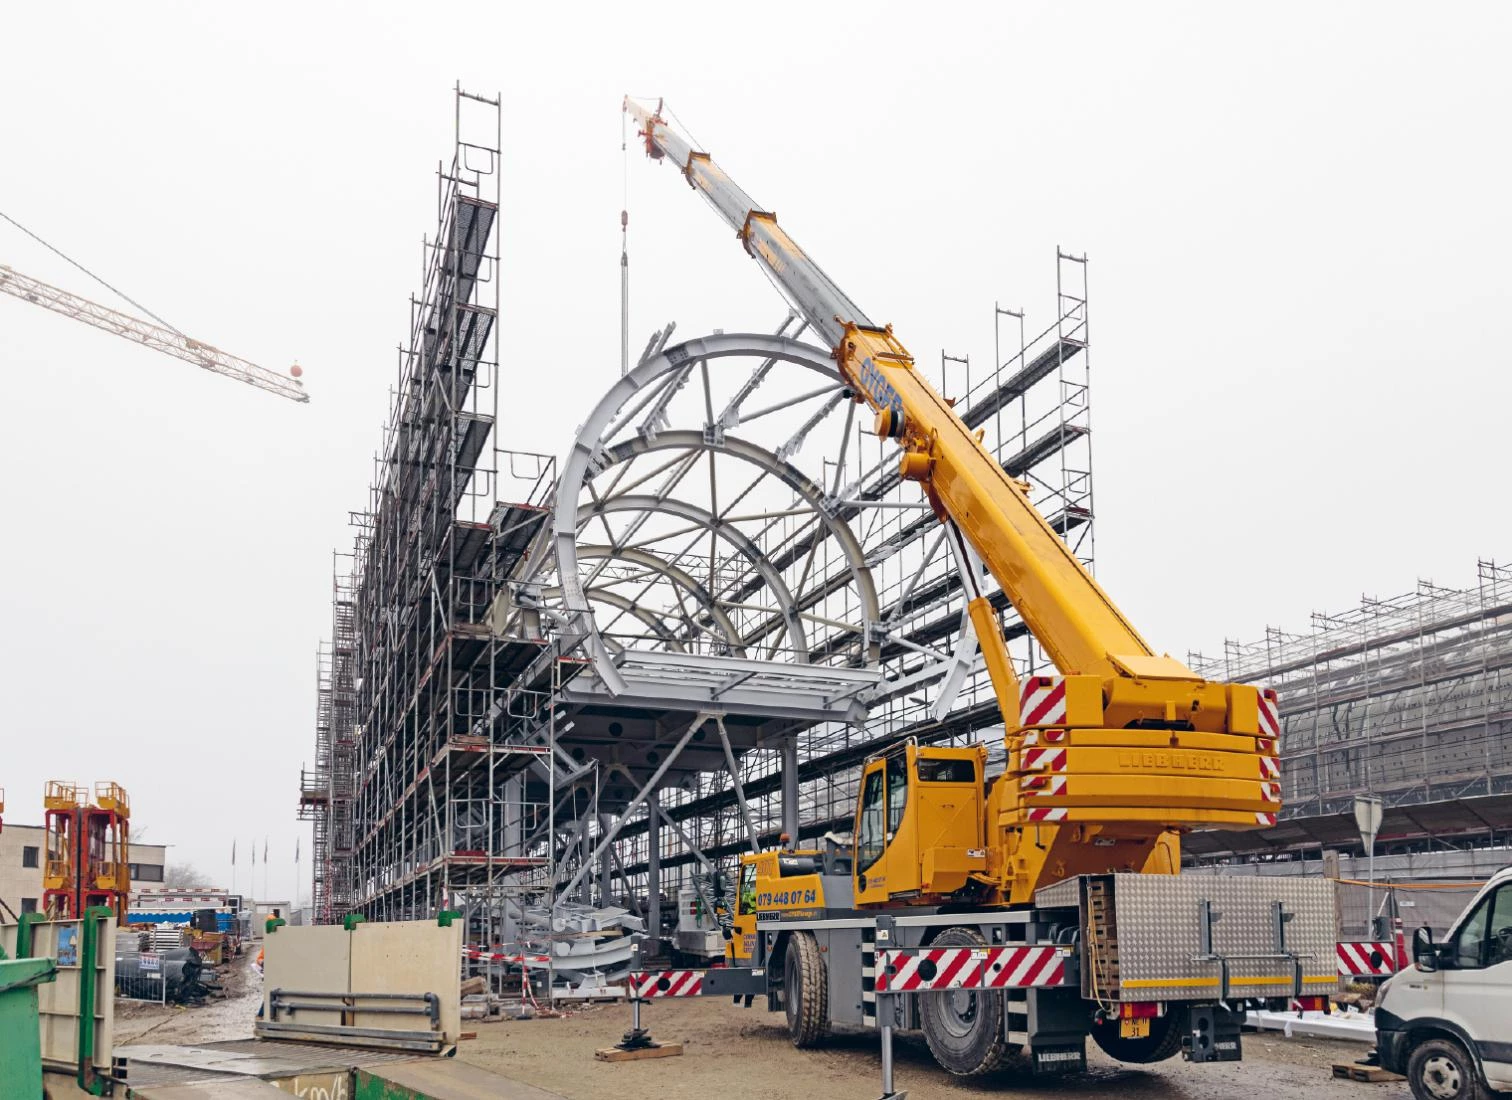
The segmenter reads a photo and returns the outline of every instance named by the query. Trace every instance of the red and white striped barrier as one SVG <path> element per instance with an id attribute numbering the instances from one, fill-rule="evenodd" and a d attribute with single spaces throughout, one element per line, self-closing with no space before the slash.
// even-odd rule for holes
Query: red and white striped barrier
<path id="1" fill-rule="evenodd" d="M 1338 971 L 1341 975 L 1354 976 L 1388 976 L 1398 971 L 1397 946 L 1390 941 L 1366 941 L 1362 942 L 1341 942 L 1337 943 Z"/>
<path id="2" fill-rule="evenodd" d="M 669 970 L 667 971 L 630 972 L 627 981 L 632 997 L 640 999 L 701 996 L 705 970 Z"/>
<path id="3" fill-rule="evenodd" d="M 1025 946 L 979 948 L 953 947 L 906 950 L 882 950 L 877 952 L 878 973 L 876 984 L 878 992 L 915 992 L 960 989 L 990 989 L 1048 987 L 1062 985 L 1066 977 L 1066 952 L 1054 946 Z"/>
<path id="4" fill-rule="evenodd" d="M 468 960 L 517 964 L 524 966 L 547 966 L 550 962 L 550 957 L 542 954 L 510 953 L 485 951 L 479 948 L 469 947 L 463 949 L 463 956 Z"/>
<path id="5" fill-rule="evenodd" d="M 1033 676 L 1026 680 L 1021 690 L 1020 705 L 1020 724 L 1024 726 L 1034 726 L 1066 722 L 1067 717 L 1066 686 L 1064 678 L 1039 676 Z"/>

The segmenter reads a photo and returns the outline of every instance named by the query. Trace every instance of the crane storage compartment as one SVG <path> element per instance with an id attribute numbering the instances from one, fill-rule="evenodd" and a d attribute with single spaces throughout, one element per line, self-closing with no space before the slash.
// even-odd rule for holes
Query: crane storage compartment
<path id="1" fill-rule="evenodd" d="M 1331 994 L 1338 989 L 1333 884 L 1327 880 L 1277 877 L 1253 878 L 1194 874 L 1168 875 L 1122 873 L 1083 876 L 1040 889 L 1035 899 L 1042 908 L 1077 907 L 1080 919 L 1080 940 L 1084 947 L 1081 983 L 1084 997 L 1121 1002 L 1290 997 Z"/>

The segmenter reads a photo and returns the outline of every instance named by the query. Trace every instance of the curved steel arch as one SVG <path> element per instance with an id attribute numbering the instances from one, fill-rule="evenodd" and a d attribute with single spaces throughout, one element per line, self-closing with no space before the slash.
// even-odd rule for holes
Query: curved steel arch
<path id="1" fill-rule="evenodd" d="M 658 382 L 665 386 L 681 384 L 673 375 L 686 372 L 695 363 L 735 357 L 772 359 L 806 368 L 834 383 L 842 380 L 833 361 L 824 350 L 778 334 L 718 334 L 691 340 L 646 358 L 613 386 L 594 407 L 578 431 L 559 478 L 554 517 L 554 557 L 565 613 L 575 621 L 604 686 L 614 695 L 623 692 L 625 684 L 598 631 L 579 570 L 580 488 L 607 467 L 639 453 L 674 446 L 720 451 L 752 463 L 782 480 L 812 507 L 818 520 L 836 540 L 856 580 L 867 621 L 876 622 L 880 614 L 875 588 L 857 539 L 845 523 L 835 517 L 822 489 L 800 471 L 765 449 L 715 432 L 704 433 L 679 431 L 648 433 L 606 448 L 605 436 L 632 399 Z M 789 594 L 784 614 L 796 613 Z"/>
<path id="2" fill-rule="evenodd" d="M 629 494 L 598 501 L 591 505 L 579 521 L 585 524 L 595 515 L 621 511 L 662 513 L 692 522 L 728 541 L 736 547 L 773 591 L 779 601 L 774 613 L 780 614 L 802 660 L 807 660 L 807 636 L 790 589 L 761 549 L 737 528 L 697 505 L 676 498 L 637 494 Z"/>
<path id="3" fill-rule="evenodd" d="M 621 548 L 600 544 L 585 544 L 577 548 L 580 556 L 586 560 L 610 559 L 628 561 L 662 575 L 689 593 L 708 614 L 720 631 L 724 633 L 732 650 L 744 652 L 744 646 L 738 630 L 705 587 L 685 571 L 652 553 L 634 548 Z"/>

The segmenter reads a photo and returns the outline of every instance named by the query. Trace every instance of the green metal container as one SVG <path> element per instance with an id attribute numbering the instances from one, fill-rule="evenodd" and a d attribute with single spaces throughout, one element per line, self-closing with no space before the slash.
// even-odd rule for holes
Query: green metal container
<path id="1" fill-rule="evenodd" d="M 37 985 L 53 981 L 56 976 L 56 961 L 50 958 L 23 958 L 13 960 L 0 958 L 0 1080 L 5 1086 L 4 1096 L 27 1100 L 43 1097 L 43 1085 L 39 1027 Z"/>

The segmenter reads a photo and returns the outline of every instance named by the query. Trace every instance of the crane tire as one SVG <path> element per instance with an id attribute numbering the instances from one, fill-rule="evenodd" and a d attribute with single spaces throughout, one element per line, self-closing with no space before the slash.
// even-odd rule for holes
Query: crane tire
<path id="1" fill-rule="evenodd" d="M 932 1054 L 942 1068 L 957 1076 L 973 1076 L 991 1072 L 1015 1061 L 1020 1049 L 1006 1040 L 1004 1024 L 1005 1002 L 1001 991 L 956 991 L 917 996 L 922 1029 Z M 929 947 L 985 947 L 987 942 L 974 928 L 952 927 L 930 942 Z"/>
<path id="2" fill-rule="evenodd" d="M 790 936 L 784 958 L 784 1005 L 790 1038 L 795 1048 L 806 1049 L 818 1045 L 828 1033 L 830 1025 L 827 976 L 824 958 L 812 933 L 796 932 Z"/>
<path id="3" fill-rule="evenodd" d="M 1183 1028 L 1177 1025 L 1178 1013 L 1172 1012 L 1152 1019 L 1151 1035 L 1139 1038 L 1123 1038 L 1118 1034 L 1119 1025 L 1117 1020 L 1095 1019 L 1090 1030 L 1096 1045 L 1112 1059 L 1131 1064 L 1151 1064 L 1164 1061 L 1176 1055 L 1182 1049 Z"/>

